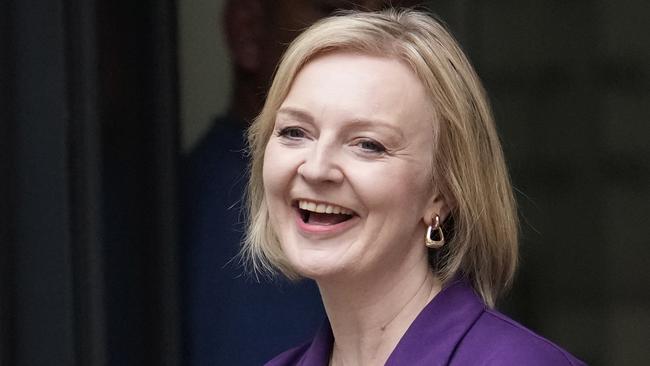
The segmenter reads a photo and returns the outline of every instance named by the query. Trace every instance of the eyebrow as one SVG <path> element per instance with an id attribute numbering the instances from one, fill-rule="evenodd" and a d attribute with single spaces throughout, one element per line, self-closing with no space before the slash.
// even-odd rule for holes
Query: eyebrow
<path id="1" fill-rule="evenodd" d="M 306 122 L 312 123 L 314 122 L 314 118 L 307 112 L 303 110 L 295 108 L 289 107 L 283 107 L 277 111 L 277 114 L 286 114 L 299 120 L 305 121 Z"/>
<path id="2" fill-rule="evenodd" d="M 347 121 L 355 126 L 353 127 L 380 127 L 385 128 L 391 131 L 396 134 L 400 137 L 404 136 L 401 130 L 397 127 L 387 122 L 380 120 L 369 119 L 359 118 L 353 118 Z M 313 124 L 315 119 L 310 113 L 301 109 L 290 107 L 283 107 L 277 111 L 277 114 L 285 114 L 304 122 Z"/>

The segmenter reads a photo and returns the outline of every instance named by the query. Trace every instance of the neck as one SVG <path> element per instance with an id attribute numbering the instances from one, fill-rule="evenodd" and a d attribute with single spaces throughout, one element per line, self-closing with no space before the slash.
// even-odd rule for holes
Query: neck
<path id="1" fill-rule="evenodd" d="M 441 285 L 430 269 L 425 257 L 416 263 L 409 263 L 396 272 L 370 276 L 366 279 L 345 280 L 345 282 L 331 283 L 319 281 L 319 285 L 335 340 L 332 355 L 331 365 L 384 365 L 393 350 L 410 325 L 421 311 L 441 289 Z"/>

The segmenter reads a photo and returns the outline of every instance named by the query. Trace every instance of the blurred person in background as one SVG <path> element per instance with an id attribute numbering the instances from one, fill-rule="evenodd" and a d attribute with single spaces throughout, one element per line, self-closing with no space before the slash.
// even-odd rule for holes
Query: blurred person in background
<path id="1" fill-rule="evenodd" d="M 316 21 L 340 9 L 376 10 L 388 5 L 415 6 L 420 1 L 278 0 L 233 0 L 226 2 L 223 20 L 224 30 L 233 66 L 232 94 L 227 112 L 216 119 L 207 133 L 185 160 L 183 175 L 183 204 L 184 280 L 186 325 L 184 333 L 186 358 L 189 365 L 258 365 L 290 346 L 311 336 L 323 319 L 324 315 L 317 288 L 310 280 L 289 286 L 281 280 L 271 283 L 262 280 L 258 282 L 245 276 L 236 258 L 244 230 L 240 203 L 246 180 L 245 131 L 254 116 L 259 113 L 274 70 L 286 46 L 304 29 Z"/>

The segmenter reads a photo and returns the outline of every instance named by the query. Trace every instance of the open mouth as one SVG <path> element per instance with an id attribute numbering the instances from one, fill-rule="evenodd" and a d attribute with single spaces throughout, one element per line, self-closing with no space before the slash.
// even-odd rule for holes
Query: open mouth
<path id="1" fill-rule="evenodd" d="M 310 202 L 312 201 L 298 200 L 295 205 L 299 213 L 302 220 L 305 224 L 327 226 L 341 223 L 351 219 L 355 214 L 353 211 L 339 206 L 329 204 Z"/>

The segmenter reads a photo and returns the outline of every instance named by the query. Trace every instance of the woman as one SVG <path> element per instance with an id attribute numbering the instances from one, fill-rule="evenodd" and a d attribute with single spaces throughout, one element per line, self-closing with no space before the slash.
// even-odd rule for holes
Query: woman
<path id="1" fill-rule="evenodd" d="M 419 12 L 394 10 L 376 13 L 351 13 L 326 19 L 312 26 L 291 44 L 279 66 L 264 107 L 248 133 L 252 159 L 249 187 L 249 226 L 243 253 L 257 273 L 278 270 L 290 278 L 307 277 L 317 281 L 328 318 L 313 341 L 279 355 L 267 365 L 573 365 L 582 364 L 569 354 L 492 309 L 496 299 L 510 284 L 517 261 L 517 227 L 514 199 L 490 109 L 478 77 L 453 38 L 440 23 Z"/>

